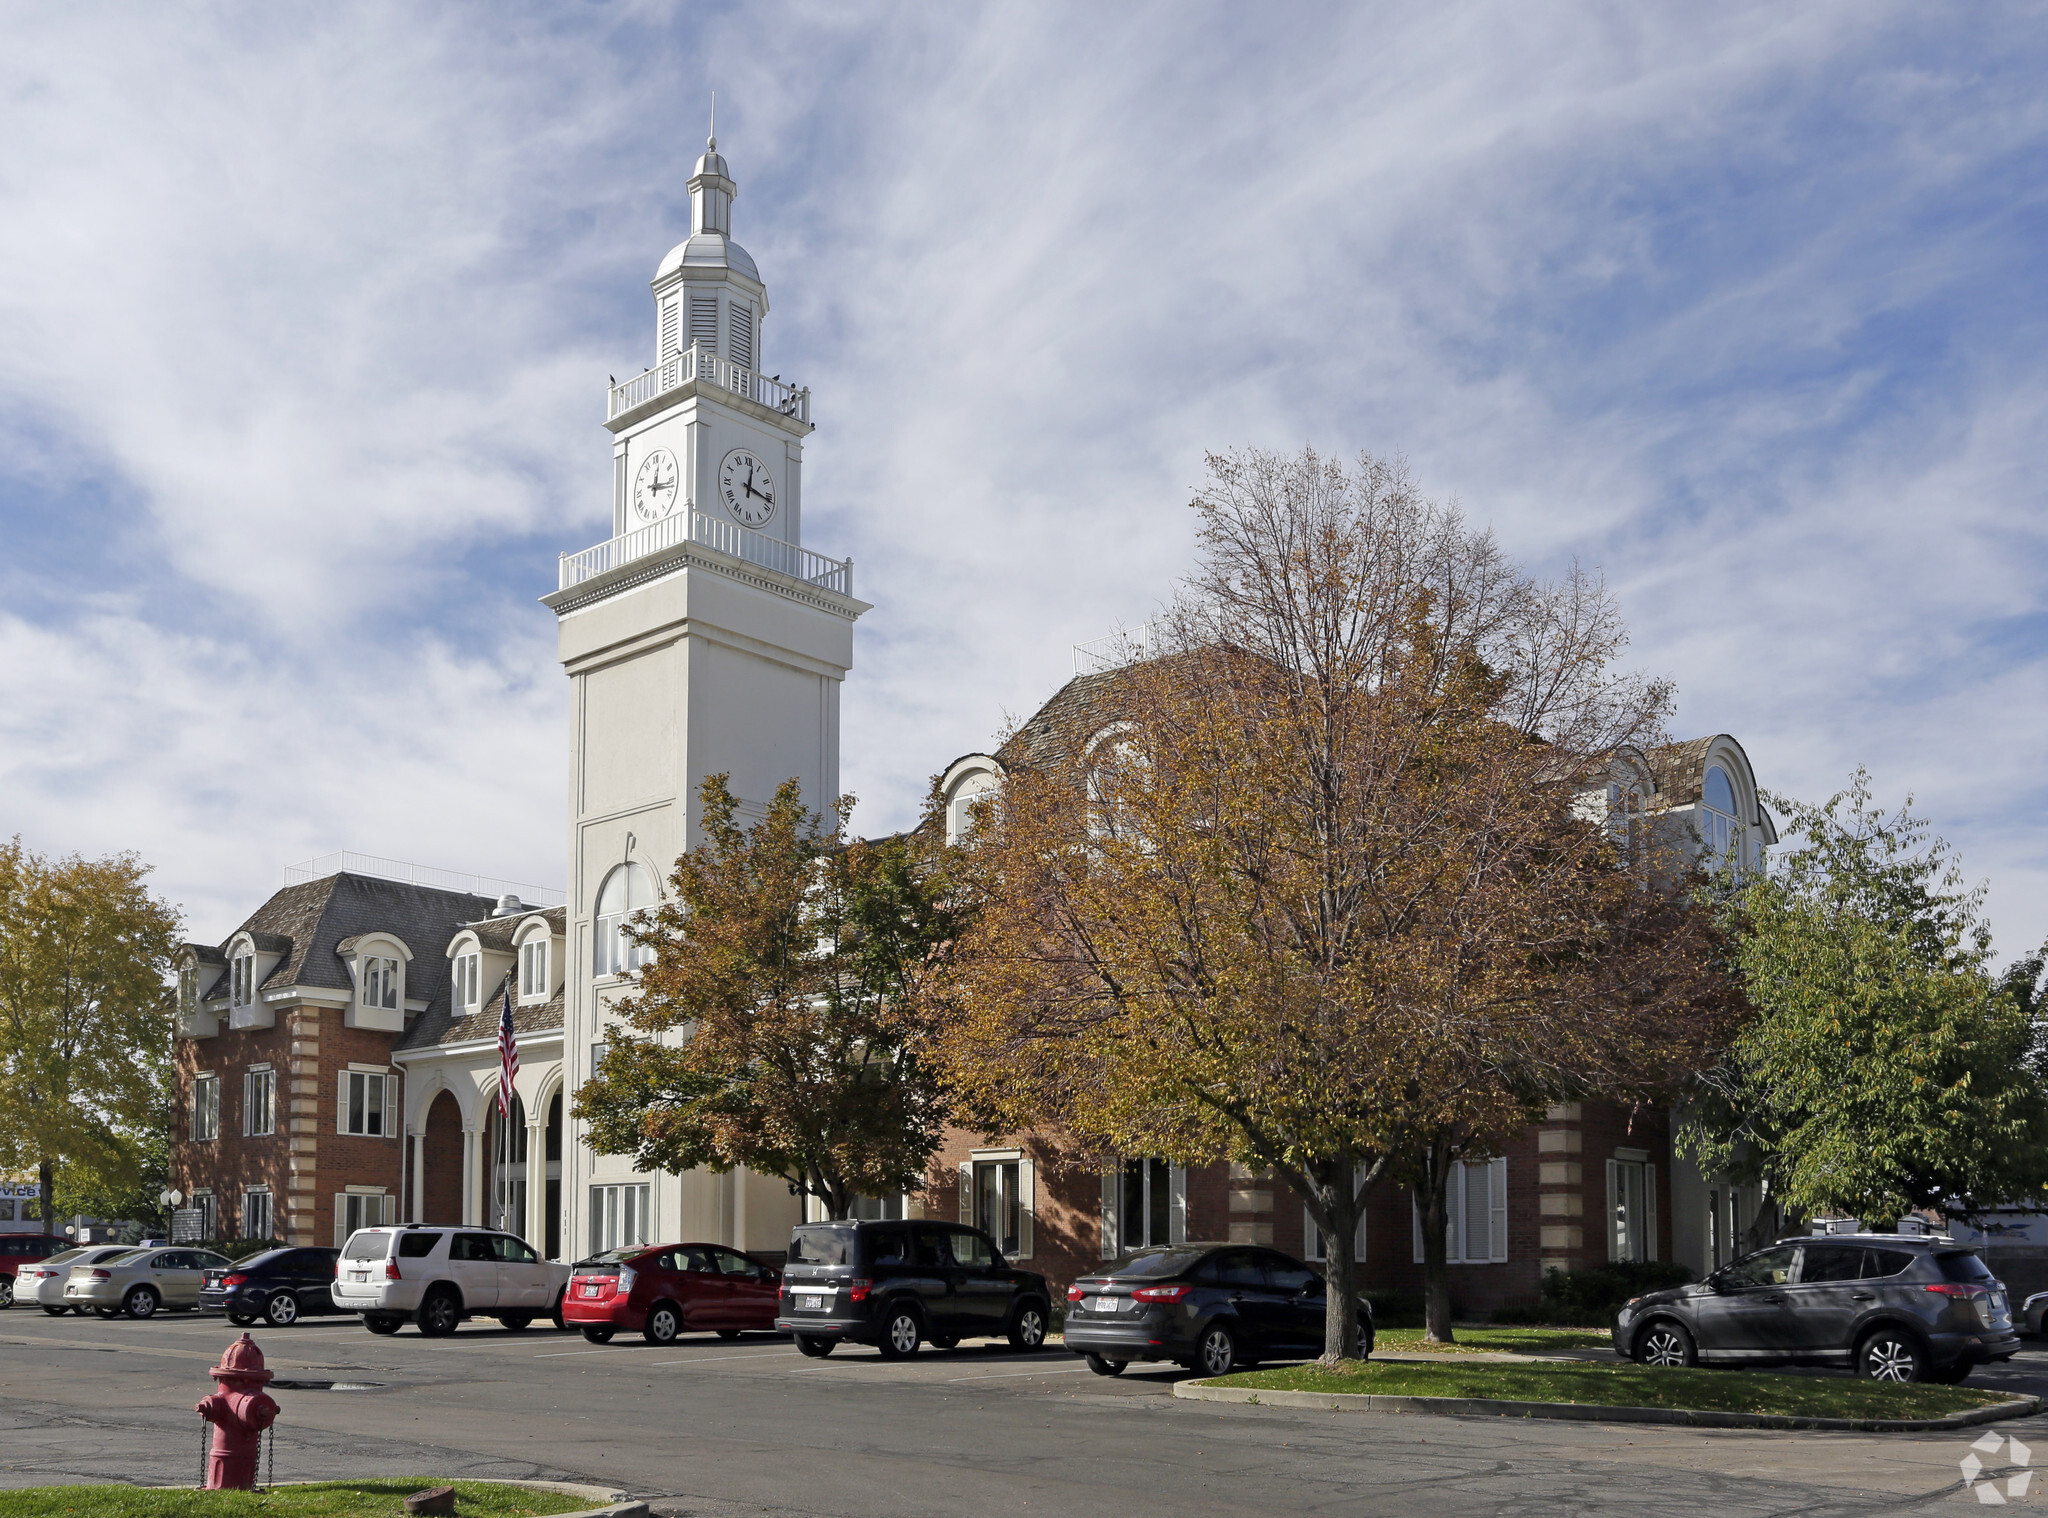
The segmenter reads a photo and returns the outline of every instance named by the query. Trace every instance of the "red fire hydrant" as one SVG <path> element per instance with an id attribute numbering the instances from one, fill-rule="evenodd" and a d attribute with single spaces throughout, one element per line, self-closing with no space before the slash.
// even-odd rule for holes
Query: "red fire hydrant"
<path id="1" fill-rule="evenodd" d="M 259 1349 L 246 1332 L 222 1354 L 221 1362 L 208 1372 L 219 1383 L 217 1391 L 197 1403 L 196 1411 L 215 1426 L 205 1489 L 255 1489 L 261 1436 L 276 1418 L 280 1407 L 262 1388 L 273 1378 Z"/>

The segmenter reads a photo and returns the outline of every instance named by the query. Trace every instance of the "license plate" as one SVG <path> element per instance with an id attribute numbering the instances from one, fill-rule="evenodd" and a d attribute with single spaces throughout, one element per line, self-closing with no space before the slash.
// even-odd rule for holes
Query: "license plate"
<path id="1" fill-rule="evenodd" d="M 1095 1310 L 1104 1313 L 1114 1313 L 1120 1310 L 1120 1300 L 1106 1295 L 1095 1299 Z"/>
<path id="2" fill-rule="evenodd" d="M 366 1271 L 351 1271 L 349 1274 L 349 1279 L 356 1282 L 363 1282 L 368 1280 L 370 1274 Z"/>
<path id="3" fill-rule="evenodd" d="M 585 1284 L 582 1288 L 582 1296 L 587 1297 L 596 1297 L 602 1295 L 602 1287 L 598 1284 Z"/>
<path id="4" fill-rule="evenodd" d="M 824 1311 L 826 1304 L 826 1298 L 824 1294 L 806 1293 L 799 1293 L 796 1297 L 796 1303 L 799 1311 Z"/>

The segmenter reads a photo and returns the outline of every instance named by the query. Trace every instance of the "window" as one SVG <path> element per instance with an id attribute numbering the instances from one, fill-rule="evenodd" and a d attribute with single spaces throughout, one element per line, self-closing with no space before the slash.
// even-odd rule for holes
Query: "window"
<path id="1" fill-rule="evenodd" d="M 219 1081 L 217 1075 L 203 1074 L 193 1077 L 190 1095 L 190 1138 L 196 1141 L 209 1141 L 217 1138 L 219 1131 Z"/>
<path id="2" fill-rule="evenodd" d="M 1130 1158 L 1104 1175 L 1102 1252 L 1104 1257 L 1185 1242 L 1185 1171 L 1161 1158 Z"/>
<path id="3" fill-rule="evenodd" d="M 254 1001 L 254 971 L 255 963 L 253 953 L 245 953 L 235 957 L 231 964 L 231 1004 L 236 1007 L 246 1007 Z"/>
<path id="4" fill-rule="evenodd" d="M 392 1136 L 396 1127 L 397 1079 L 388 1073 L 353 1070 L 339 1072 L 339 1092 L 338 1131 L 343 1134 L 379 1137 Z"/>
<path id="5" fill-rule="evenodd" d="M 366 957 L 362 974 L 361 1000 L 364 1007 L 395 1010 L 400 1006 L 399 977 L 399 962 L 396 958 L 378 957 Z"/>
<path id="6" fill-rule="evenodd" d="M 692 295 L 689 300 L 689 340 L 692 345 L 700 345 L 709 350 L 716 351 L 718 331 L 718 303 L 716 295 Z"/>
<path id="7" fill-rule="evenodd" d="M 946 1230 L 955 1264 L 969 1268 L 985 1267 L 995 1264 L 987 1241 L 977 1234 L 962 1230 Z"/>
<path id="8" fill-rule="evenodd" d="M 194 1191 L 190 1199 L 190 1210 L 199 1212 L 199 1238 L 209 1240 L 217 1238 L 217 1210 L 215 1194 L 211 1190 Z"/>
<path id="9" fill-rule="evenodd" d="M 994 777 L 984 773 L 966 778 L 949 803 L 947 811 L 947 842 L 957 844 L 966 838 L 972 830 L 976 806 L 996 793 L 997 787 Z"/>
<path id="10" fill-rule="evenodd" d="M 1326 1237 L 1312 1215 L 1304 1207 L 1304 1255 L 1308 1260 L 1327 1260 Z M 1356 1226 L 1353 1250 L 1353 1260 L 1364 1261 L 1367 1257 L 1365 1212 L 1361 1206 Z M 1354 1187 L 1358 1179 L 1362 1179 L 1364 1166 L 1355 1171 Z"/>
<path id="11" fill-rule="evenodd" d="M 480 954 L 474 952 L 454 957 L 451 967 L 451 1005 L 455 1016 L 466 1016 L 478 1006 L 480 994 Z"/>
<path id="12" fill-rule="evenodd" d="M 736 302 L 729 309 L 729 321 L 731 332 L 731 358 L 735 364 L 751 370 L 754 366 L 753 315 L 750 307 Z"/>
<path id="13" fill-rule="evenodd" d="M 650 1187 L 647 1183 L 594 1186 L 590 1189 L 590 1253 L 595 1254 L 609 1249 L 647 1243 L 650 1224 Z"/>
<path id="14" fill-rule="evenodd" d="M 389 1226 L 394 1220 L 393 1198 L 383 1193 L 370 1194 L 349 1192 L 334 1197 L 335 1247 L 344 1247 L 350 1236 L 359 1229 Z"/>
<path id="15" fill-rule="evenodd" d="M 189 962 L 181 966 L 178 975 L 178 1003 L 181 1012 L 189 1016 L 198 1010 L 198 969 L 196 963 Z"/>
<path id="16" fill-rule="evenodd" d="M 1656 1190 L 1655 1167 L 1644 1159 L 1624 1154 L 1606 1162 L 1609 1227 L 1609 1259 L 1618 1262 L 1648 1262 L 1657 1259 Z"/>
<path id="17" fill-rule="evenodd" d="M 1740 871 L 1746 864 L 1744 831 L 1739 821 L 1734 788 L 1725 770 L 1717 765 L 1709 767 L 1704 778 L 1699 819 L 1703 851 L 1711 867 Z"/>
<path id="18" fill-rule="evenodd" d="M 989 1235 L 1006 1255 L 1016 1255 L 1020 1250 L 1021 1210 L 1019 1199 L 1019 1160 L 975 1162 L 973 1171 L 974 1193 L 973 1225 Z"/>
<path id="19" fill-rule="evenodd" d="M 545 999 L 550 993 L 548 966 L 548 941 L 545 936 L 528 941 L 520 947 L 520 993 L 523 999 Z"/>
<path id="20" fill-rule="evenodd" d="M 275 1072 L 269 1065 L 254 1066 L 245 1074 L 243 1100 L 244 1134 L 250 1136 L 267 1136 L 275 1134 Z M 267 1234 L 245 1233 L 243 1237 L 256 1238 L 267 1237 Z"/>
<path id="21" fill-rule="evenodd" d="M 1721 1273 L 1720 1284 L 1734 1288 L 1762 1286 L 1782 1286 L 1790 1282 L 1796 1251 L 1794 1245 L 1772 1247 L 1737 1263 Z"/>
<path id="22" fill-rule="evenodd" d="M 850 1218 L 865 1221 L 894 1221 L 903 1219 L 905 1215 L 903 1194 L 899 1193 L 884 1197 L 857 1196 L 852 1200 L 848 1214 Z"/>
<path id="23" fill-rule="evenodd" d="M 273 1226 L 272 1197 L 268 1187 L 252 1187 L 244 1192 L 242 1207 L 242 1237 L 249 1239 L 267 1239 L 275 1237 Z"/>
<path id="24" fill-rule="evenodd" d="M 1223 1250 L 1214 1255 L 1201 1267 L 1199 1278 L 1210 1284 L 1264 1289 L 1268 1283 L 1264 1267 L 1257 1252 L 1250 1249 Z"/>
<path id="25" fill-rule="evenodd" d="M 1447 1226 L 1446 1257 L 1451 1264 L 1484 1264 L 1505 1262 L 1508 1258 L 1507 1219 L 1507 1162 L 1503 1157 L 1492 1160 L 1453 1164 L 1446 1185 Z M 1414 1261 L 1423 1259 L 1419 1208 L 1415 1208 Z"/>
<path id="26" fill-rule="evenodd" d="M 650 874 L 637 863 L 626 863 L 610 871 L 598 896 L 594 934 L 594 974 L 611 975 L 630 973 L 652 957 L 651 952 L 629 939 L 624 932 L 633 914 L 655 904 L 657 897 Z"/>

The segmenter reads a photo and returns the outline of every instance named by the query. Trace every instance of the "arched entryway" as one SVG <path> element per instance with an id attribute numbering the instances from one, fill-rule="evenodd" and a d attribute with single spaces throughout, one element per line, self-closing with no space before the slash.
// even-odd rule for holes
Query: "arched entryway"
<path id="1" fill-rule="evenodd" d="M 562 1192 L 563 1094 L 558 1088 L 548 1103 L 545 1136 L 545 1178 L 544 1182 L 545 1224 L 544 1255 L 550 1259 L 560 1259 L 562 1255 Z"/>
<path id="2" fill-rule="evenodd" d="M 430 1104 L 424 1129 L 424 1172 L 419 1220 L 427 1224 L 462 1224 L 464 1146 L 461 1108 L 453 1095 L 444 1088 Z"/>

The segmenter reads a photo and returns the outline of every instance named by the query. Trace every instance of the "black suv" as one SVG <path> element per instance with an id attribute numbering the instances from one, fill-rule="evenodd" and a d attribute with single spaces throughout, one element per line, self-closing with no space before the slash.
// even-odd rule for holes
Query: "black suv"
<path id="1" fill-rule="evenodd" d="M 332 1248 L 296 1247 L 267 1250 L 226 1268 L 207 1269 L 198 1301 L 203 1310 L 226 1313 L 236 1326 L 248 1327 L 260 1318 L 277 1327 L 288 1326 L 307 1314 L 328 1314 L 338 1312 L 330 1296 L 340 1251 Z"/>
<path id="2" fill-rule="evenodd" d="M 792 1233 L 775 1323 L 776 1330 L 790 1332 L 803 1355 L 822 1358 L 841 1342 L 872 1344 L 891 1360 L 914 1354 L 923 1340 L 950 1349 L 966 1338 L 1002 1336 L 1016 1349 L 1034 1351 L 1043 1345 L 1050 1321 L 1050 1291 L 1045 1277 L 1009 1266 L 986 1234 L 965 1226 L 925 1221 L 845 1221 L 799 1225 Z"/>
<path id="3" fill-rule="evenodd" d="M 1117 1376 L 1130 1361 L 1173 1361 L 1211 1376 L 1255 1365 L 1261 1357 L 1310 1357 L 1321 1353 L 1326 1343 L 1327 1296 L 1324 1279 L 1303 1263 L 1269 1248 L 1241 1246 L 1174 1248 L 1142 1253 L 1070 1287 L 1064 1341 L 1098 1375 Z M 1358 1304 L 1361 1359 L 1371 1356 L 1375 1338 L 1370 1306 L 1363 1299 Z"/>
<path id="4" fill-rule="evenodd" d="M 1977 1254 L 1947 1238 L 1865 1234 L 1782 1242 L 1737 1261 L 1696 1284 L 1651 1293 L 1631 1300 L 1618 1314 L 1613 1338 L 1617 1351 L 1647 1365 L 1807 1363 L 1850 1367 L 1866 1378 L 1960 1383 L 1977 1364 L 2008 1359 L 2019 1349 L 2005 1289 Z"/>

